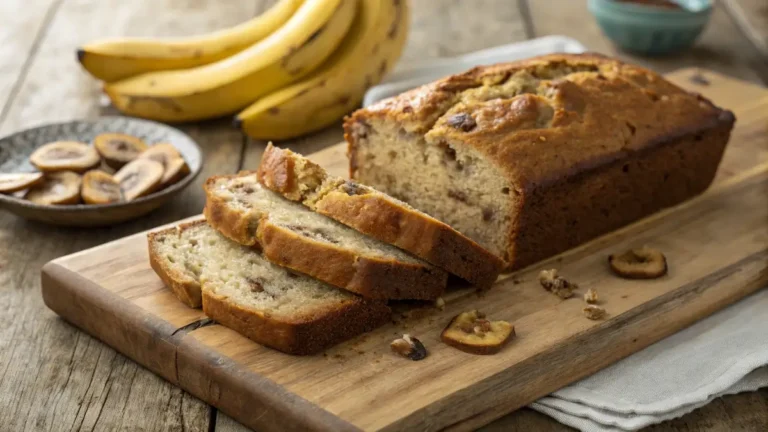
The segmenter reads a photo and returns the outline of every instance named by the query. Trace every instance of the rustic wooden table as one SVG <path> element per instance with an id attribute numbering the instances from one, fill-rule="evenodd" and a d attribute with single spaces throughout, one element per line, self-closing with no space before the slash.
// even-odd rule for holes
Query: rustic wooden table
<path id="1" fill-rule="evenodd" d="M 195 184 L 169 204 L 149 216 L 111 228 L 86 230 L 62 229 L 25 221 L 0 211 L 0 429 L 17 431 L 64 430 L 135 430 L 234 431 L 246 429 L 223 414 L 158 377 L 58 318 L 42 304 L 39 283 L 39 268 L 48 260 L 201 212 L 203 201 L 200 185 L 207 176 L 255 167 L 265 143 L 248 141 L 225 120 L 181 127 L 198 141 L 205 151 L 205 167 Z M 0 136 L 41 123 L 92 117 L 113 112 L 101 98 L 99 85 L 82 71 L 75 60 L 74 49 L 86 41 L 107 36 L 130 35 L 164 36 L 192 34 L 230 26 L 269 7 L 271 0 L 1 0 L 0 13 Z M 768 3 L 764 0 L 719 0 L 709 25 L 696 47 L 686 53 L 662 59 L 646 59 L 620 53 L 604 38 L 586 8 L 586 1 L 564 0 L 443 0 L 435 1 L 413 0 L 413 29 L 402 61 L 457 55 L 469 51 L 550 34 L 562 34 L 576 38 L 593 50 L 611 54 L 666 72 L 687 66 L 702 66 L 752 82 L 768 84 Z M 651 428 L 666 431 L 697 430 L 768 430 L 768 388 L 761 391 L 724 397 L 686 416 Z M 522 409 L 491 424 L 484 430 L 561 431 L 570 429 L 534 411 Z M 319 150 L 342 139 L 339 126 L 285 144 L 304 153 Z"/>

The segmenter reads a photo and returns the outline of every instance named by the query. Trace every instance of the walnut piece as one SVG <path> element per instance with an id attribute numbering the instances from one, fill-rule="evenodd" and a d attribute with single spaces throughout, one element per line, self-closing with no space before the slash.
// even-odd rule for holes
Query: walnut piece
<path id="1" fill-rule="evenodd" d="M 474 310 L 462 313 L 452 319 L 441 335 L 443 342 L 460 350 L 472 354 L 488 355 L 498 353 L 503 347 L 515 334 L 514 326 L 505 321 L 489 321 L 483 313 Z"/>
<path id="2" fill-rule="evenodd" d="M 584 295 L 584 299 L 586 303 L 593 304 L 594 304 L 598 303 L 599 299 L 598 292 L 597 294 L 596 290 L 590 288 Z"/>
<path id="3" fill-rule="evenodd" d="M 390 343 L 391 350 L 409 359 L 416 361 L 424 359 L 428 354 L 427 350 L 421 342 L 417 338 L 413 337 L 408 334 L 404 334 L 402 338 L 396 339 Z"/>
<path id="4" fill-rule="evenodd" d="M 660 277 L 667 273 L 667 264 L 665 256 L 659 251 L 648 247 L 641 247 L 643 248 L 632 249 L 618 255 L 610 255 L 608 259 L 611 268 L 614 273 L 621 277 L 631 279 L 652 279 Z"/>
<path id="5" fill-rule="evenodd" d="M 577 289 L 578 286 L 559 276 L 557 269 L 551 269 L 547 270 L 542 270 L 539 274 L 539 282 L 544 288 L 556 295 L 562 299 L 567 299 L 573 296 L 573 290 Z"/>
<path id="6" fill-rule="evenodd" d="M 593 305 L 589 305 L 584 307 L 582 311 L 587 318 L 591 320 L 598 320 L 603 318 L 606 314 L 606 310 L 599 306 Z"/>

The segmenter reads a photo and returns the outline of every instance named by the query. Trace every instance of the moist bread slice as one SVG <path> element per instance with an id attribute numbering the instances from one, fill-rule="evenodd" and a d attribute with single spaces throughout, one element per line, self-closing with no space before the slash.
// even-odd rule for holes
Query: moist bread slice
<path id="1" fill-rule="evenodd" d="M 237 175 L 212 177 L 205 182 L 206 202 L 204 213 L 210 225 L 227 237 L 241 244 L 261 248 L 265 257 L 276 264 L 307 274 L 330 284 L 369 298 L 380 299 L 411 299 L 434 300 L 442 294 L 447 282 L 447 273 L 392 246 L 375 240 L 291 201 L 265 188 L 258 182 L 256 173 L 246 172 Z"/>
<path id="2" fill-rule="evenodd" d="M 477 67 L 390 98 L 355 112 L 344 123 L 350 161 L 350 178 L 397 197 L 442 220 L 504 259 L 510 268 L 520 268 L 570 248 L 703 192 L 713 179 L 736 118 L 699 95 L 685 91 L 651 71 L 596 54 L 554 54 L 508 63 Z"/>
<path id="3" fill-rule="evenodd" d="M 398 247 L 432 264 L 458 276 L 481 288 L 488 288 L 493 284 L 504 265 L 503 261 L 470 239 L 444 223 L 424 213 L 397 199 L 355 182 L 328 175 L 323 168 L 297 153 L 276 147 L 270 143 L 262 157 L 258 172 L 259 181 L 266 187 L 292 200 L 301 202 L 309 208 L 357 230 L 362 233 Z"/>
<path id="4" fill-rule="evenodd" d="M 196 221 L 148 234 L 150 261 L 153 269 L 183 302 L 193 307 L 199 307 L 202 298 L 203 311 L 215 321 L 234 330 L 259 343 L 290 354 L 311 354 L 377 327 L 390 319 L 390 309 L 382 302 L 364 299 L 306 276 L 293 273 L 266 260 L 259 252 L 226 239 L 204 221 Z"/>

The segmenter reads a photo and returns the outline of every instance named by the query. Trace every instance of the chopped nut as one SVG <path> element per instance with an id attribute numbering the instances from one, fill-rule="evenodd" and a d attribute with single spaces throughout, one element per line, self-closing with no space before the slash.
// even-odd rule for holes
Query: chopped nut
<path id="1" fill-rule="evenodd" d="M 606 310 L 599 306 L 593 305 L 589 305 L 583 308 L 583 312 L 586 317 L 591 320 L 598 320 L 602 318 L 606 315 Z"/>
<path id="2" fill-rule="evenodd" d="M 482 331 L 487 332 L 491 330 L 491 322 L 486 319 L 484 319 L 480 318 L 475 321 L 475 324 L 479 326 L 482 330 Z"/>
<path id="3" fill-rule="evenodd" d="M 542 270 L 539 274 L 539 280 L 541 285 L 546 289 L 562 299 L 567 299 L 573 296 L 573 290 L 577 288 L 578 286 L 559 276 L 557 269 L 552 269 L 548 270 Z"/>
<path id="4" fill-rule="evenodd" d="M 593 304 L 598 303 L 599 299 L 597 292 L 593 289 L 590 288 L 584 295 L 584 299 L 586 303 Z"/>
<path id="5" fill-rule="evenodd" d="M 631 279 L 652 279 L 660 277 L 667 273 L 667 265 L 665 256 L 659 251 L 651 248 L 644 247 L 629 250 L 619 255 L 610 255 L 608 259 L 610 265 L 613 272 L 621 277 Z"/>
<path id="6" fill-rule="evenodd" d="M 557 278 L 558 277 L 558 273 L 556 269 L 551 269 L 549 270 L 542 270 L 539 274 L 539 281 L 543 287 L 549 290 L 552 285 Z"/>
<path id="7" fill-rule="evenodd" d="M 390 345 L 391 349 L 395 352 L 414 361 L 422 360 L 427 356 L 428 352 L 424 346 L 417 338 L 413 337 L 408 334 L 404 334 L 403 337 L 395 340 Z"/>
<path id="8" fill-rule="evenodd" d="M 474 310 L 462 313 L 452 319 L 448 326 L 444 329 L 441 335 L 443 342 L 460 350 L 472 354 L 493 354 L 499 352 L 508 341 L 515 335 L 514 326 L 505 321 L 488 321 L 484 314 Z"/>
<path id="9" fill-rule="evenodd" d="M 572 297 L 573 296 L 573 292 L 572 288 L 568 287 L 565 287 L 554 290 L 553 289 L 553 293 L 559 297 L 564 300 Z"/>
<path id="10" fill-rule="evenodd" d="M 438 297 L 435 302 L 435 307 L 441 311 L 445 309 L 445 302 L 443 298 L 442 297 Z"/>

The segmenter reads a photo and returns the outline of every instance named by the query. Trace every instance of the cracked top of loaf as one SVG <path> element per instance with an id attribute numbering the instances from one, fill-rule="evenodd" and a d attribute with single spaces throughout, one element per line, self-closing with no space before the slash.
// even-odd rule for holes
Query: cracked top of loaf
<path id="1" fill-rule="evenodd" d="M 518 188 L 526 189 L 594 168 L 685 135 L 696 134 L 724 123 L 734 123 L 733 114 L 717 107 L 699 95 L 685 91 L 651 71 L 597 54 L 553 54 L 510 63 L 479 67 L 431 83 L 357 111 L 346 120 L 346 134 L 355 134 L 360 125 L 373 124 L 378 121 L 395 121 L 405 132 L 423 135 L 431 143 L 460 142 L 475 148 L 509 177 Z"/>

